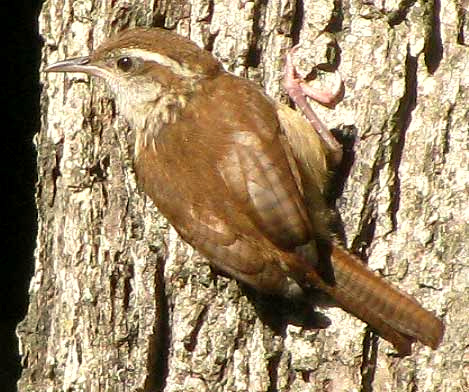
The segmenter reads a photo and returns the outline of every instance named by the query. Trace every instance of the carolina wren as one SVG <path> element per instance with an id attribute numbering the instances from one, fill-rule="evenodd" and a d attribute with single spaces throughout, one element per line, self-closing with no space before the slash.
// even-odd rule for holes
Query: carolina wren
<path id="1" fill-rule="evenodd" d="M 46 68 L 47 72 L 80 72 L 103 78 L 115 96 L 118 109 L 136 133 L 135 168 L 139 184 L 182 237 L 221 270 L 261 291 L 289 296 L 306 295 L 314 288 L 325 292 L 341 307 L 367 323 L 403 355 L 411 353 L 411 343 L 417 340 L 435 349 L 442 339 L 444 328 L 443 323 L 409 296 L 403 293 L 369 270 L 361 260 L 336 244 L 329 232 L 324 194 L 328 177 L 327 161 L 340 159 L 340 149 L 331 134 L 321 135 L 297 112 L 270 99 L 254 83 L 226 72 L 210 52 L 201 49 L 188 39 L 166 30 L 139 28 L 122 32 L 99 47 L 89 56 L 61 61 Z M 292 76 L 286 84 L 295 99 L 301 100 L 305 92 Z M 314 128 L 322 127 L 313 121 Z"/>

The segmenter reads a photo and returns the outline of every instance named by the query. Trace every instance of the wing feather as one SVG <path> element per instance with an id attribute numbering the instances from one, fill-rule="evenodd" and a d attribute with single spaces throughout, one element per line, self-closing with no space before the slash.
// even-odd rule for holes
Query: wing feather
<path id="1" fill-rule="evenodd" d="M 298 169 L 289 167 L 295 161 L 287 159 L 287 153 L 278 135 L 269 142 L 264 141 L 255 133 L 247 131 L 240 131 L 233 134 L 233 144 L 229 152 L 219 166 L 219 170 L 228 188 L 239 202 L 244 204 L 246 212 L 257 227 L 261 229 L 272 242 L 284 249 L 292 249 L 309 241 L 311 234 L 311 228 L 298 181 L 294 174 Z"/>

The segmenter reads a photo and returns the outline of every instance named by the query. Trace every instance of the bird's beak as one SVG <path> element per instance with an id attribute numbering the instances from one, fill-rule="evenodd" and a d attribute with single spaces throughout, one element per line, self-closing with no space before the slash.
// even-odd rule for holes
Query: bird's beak
<path id="1" fill-rule="evenodd" d="M 90 73 L 90 60 L 89 56 L 81 57 L 63 60 L 48 66 L 45 68 L 45 72 L 77 72 Z"/>
<path id="2" fill-rule="evenodd" d="M 84 73 L 90 75 L 99 76 L 103 77 L 104 73 L 102 68 L 97 66 L 91 62 L 89 56 L 85 56 L 65 60 L 57 62 L 48 66 L 43 70 L 46 72 L 75 72 Z"/>

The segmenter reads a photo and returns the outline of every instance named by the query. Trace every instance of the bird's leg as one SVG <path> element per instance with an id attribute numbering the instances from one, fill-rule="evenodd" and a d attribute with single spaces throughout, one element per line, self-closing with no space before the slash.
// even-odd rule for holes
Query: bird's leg
<path id="1" fill-rule="evenodd" d="M 341 96 L 343 91 L 343 84 L 342 79 L 334 91 L 321 90 L 308 85 L 304 80 L 300 78 L 296 71 L 293 61 L 293 55 L 298 47 L 294 46 L 289 52 L 286 57 L 286 62 L 284 71 L 285 75 L 283 81 L 283 85 L 293 102 L 299 107 L 320 137 L 327 149 L 330 155 L 331 163 L 335 166 L 339 164 L 342 158 L 342 147 L 338 142 L 330 131 L 317 116 L 307 101 L 306 96 L 310 98 L 324 106 L 330 107 L 334 107 Z"/>

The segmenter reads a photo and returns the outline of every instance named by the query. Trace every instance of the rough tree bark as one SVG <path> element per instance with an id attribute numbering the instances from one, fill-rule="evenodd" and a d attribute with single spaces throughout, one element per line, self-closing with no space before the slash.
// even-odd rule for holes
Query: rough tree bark
<path id="1" fill-rule="evenodd" d="M 37 136 L 38 166 L 37 202 L 39 218 L 35 273 L 30 286 L 30 305 L 27 317 L 18 327 L 24 370 L 19 383 L 19 391 L 380 391 L 467 391 L 469 362 L 467 316 L 469 305 L 468 225 L 469 153 L 469 16 L 466 0 L 366 2 L 359 0 L 252 1 L 52 0 L 45 2 L 40 19 L 44 63 L 86 54 L 115 31 L 137 25 L 170 27 L 214 52 L 229 71 L 260 81 L 270 96 L 286 100 L 280 84 L 285 52 L 296 43 L 302 44 L 296 59 L 305 75 L 319 62 L 339 70 L 345 83 L 345 97 L 335 110 L 316 109 L 328 126 L 348 135 L 344 184 L 337 180 L 334 188 L 343 191 L 338 203 L 348 244 L 368 260 L 368 264 L 444 318 L 447 329 L 442 345 L 436 352 L 417 344 L 412 356 L 401 359 L 393 357 L 391 345 L 368 332 L 364 324 L 336 308 L 320 311 L 333 321 L 327 329 L 307 329 L 288 323 L 277 303 L 249 292 L 233 280 L 213 274 L 204 259 L 182 242 L 146 197 L 137 190 L 131 160 L 132 137 L 102 85 L 82 75 L 43 75 L 42 130 Z M 332 74 L 319 72 L 329 81 Z"/>

